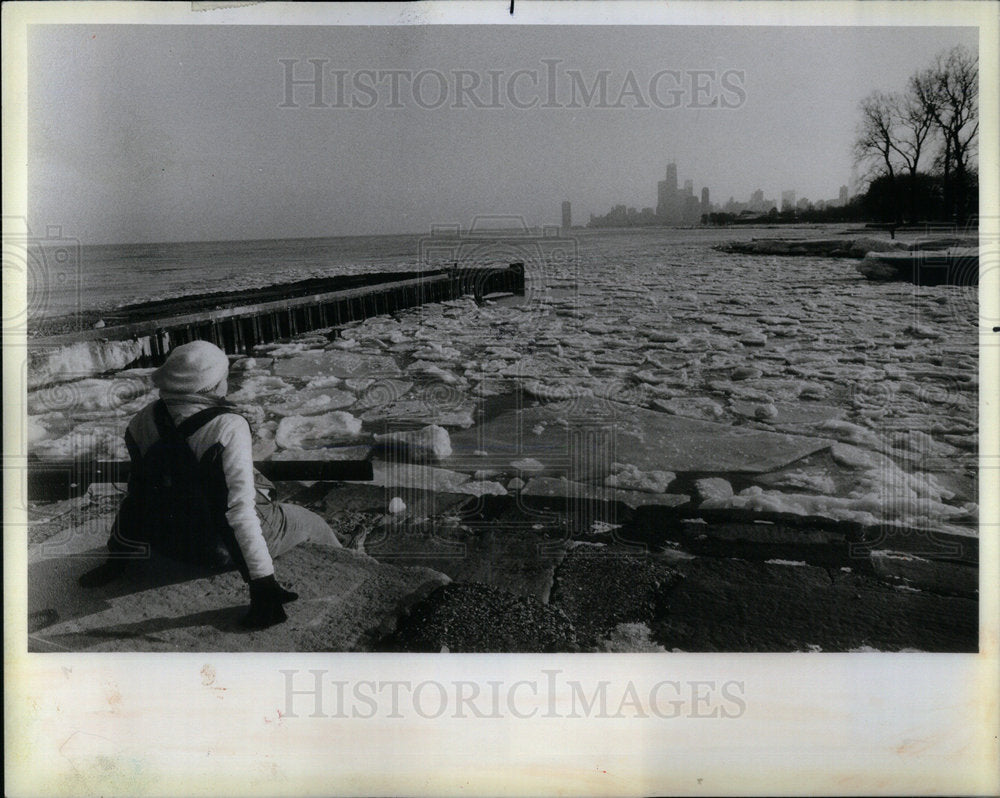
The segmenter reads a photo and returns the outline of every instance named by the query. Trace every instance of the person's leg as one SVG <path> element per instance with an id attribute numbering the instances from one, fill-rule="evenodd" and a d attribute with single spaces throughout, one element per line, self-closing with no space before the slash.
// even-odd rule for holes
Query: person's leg
<path id="1" fill-rule="evenodd" d="M 341 547 L 341 543 L 327 522 L 317 513 L 297 505 L 283 503 L 279 505 L 285 514 L 286 521 L 289 526 L 302 531 L 308 540 L 312 542 L 337 548 Z"/>
<path id="2" fill-rule="evenodd" d="M 260 518 L 264 536 L 271 557 L 277 557 L 307 540 L 334 547 L 341 547 L 340 542 L 323 518 L 311 511 L 293 504 L 279 503 L 257 505 L 257 511 Z"/>
<path id="3" fill-rule="evenodd" d="M 142 526 L 134 521 L 136 512 L 133 501 L 127 495 L 121 504 L 114 520 L 107 544 L 108 556 L 104 562 L 81 575 L 78 579 L 78 584 L 85 588 L 101 587 L 115 581 L 125 574 L 129 567 L 135 560 L 148 558 L 148 545 L 142 541 L 133 539 L 142 531 Z"/>

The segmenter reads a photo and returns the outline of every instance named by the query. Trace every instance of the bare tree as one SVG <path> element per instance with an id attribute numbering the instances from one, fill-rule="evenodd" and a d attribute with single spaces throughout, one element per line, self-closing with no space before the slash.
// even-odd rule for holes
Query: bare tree
<path id="1" fill-rule="evenodd" d="M 892 95 L 879 91 L 874 91 L 860 102 L 861 121 L 858 127 L 854 148 L 855 164 L 868 166 L 867 177 L 871 180 L 883 175 L 889 177 L 890 189 L 893 200 L 893 222 L 898 220 L 895 185 L 897 167 L 893 160 L 898 156 L 895 141 L 898 101 Z"/>
<path id="2" fill-rule="evenodd" d="M 909 221 L 914 222 L 917 216 L 916 202 L 917 174 L 924 149 L 932 132 L 935 122 L 934 118 L 929 109 L 918 101 L 914 94 L 910 93 L 903 96 L 895 97 L 895 104 L 893 109 L 895 134 L 892 149 L 898 156 L 909 177 Z"/>
<path id="3" fill-rule="evenodd" d="M 914 75 L 910 82 L 910 91 L 916 103 L 930 115 L 943 138 L 945 149 L 943 163 L 947 206 L 960 222 L 965 220 L 970 162 L 975 153 L 978 129 L 978 57 L 963 46 L 957 46 L 948 52 L 939 54 L 933 66 Z"/>

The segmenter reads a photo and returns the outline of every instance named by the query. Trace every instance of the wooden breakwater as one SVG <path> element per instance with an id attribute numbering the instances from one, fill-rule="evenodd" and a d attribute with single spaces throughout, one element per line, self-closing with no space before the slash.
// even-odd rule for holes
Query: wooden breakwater
<path id="1" fill-rule="evenodd" d="M 263 288 L 176 298 L 123 307 L 108 315 L 106 327 L 31 339 L 29 346 L 35 362 L 48 364 L 29 383 L 42 384 L 133 365 L 158 365 L 174 347 L 195 340 L 208 340 L 230 354 L 252 354 L 255 346 L 318 329 L 335 328 L 348 323 L 417 306 L 472 295 L 479 301 L 489 293 L 525 294 L 525 272 L 523 263 L 513 263 L 506 267 L 449 269 L 415 273 L 373 274 L 314 279 Z M 65 370 L 52 361 L 59 351 L 73 350 L 72 365 Z"/>

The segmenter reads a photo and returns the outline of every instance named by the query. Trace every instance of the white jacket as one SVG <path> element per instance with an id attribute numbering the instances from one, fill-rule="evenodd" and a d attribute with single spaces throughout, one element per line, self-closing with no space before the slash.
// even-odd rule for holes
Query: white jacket
<path id="1" fill-rule="evenodd" d="M 227 492 L 226 518 L 244 557 L 251 580 L 274 574 L 273 563 L 262 532 L 260 521 L 255 509 L 256 493 L 252 455 L 252 435 L 247 421 L 233 411 L 209 421 L 188 437 L 187 441 L 199 462 L 217 443 L 221 448 L 221 461 Z M 143 456 L 159 436 L 154 417 L 154 402 L 143 408 L 129 423 L 127 432 Z M 163 396 L 164 400 L 171 417 L 176 425 L 197 412 L 219 403 L 210 397 L 193 394 L 178 396 Z"/>

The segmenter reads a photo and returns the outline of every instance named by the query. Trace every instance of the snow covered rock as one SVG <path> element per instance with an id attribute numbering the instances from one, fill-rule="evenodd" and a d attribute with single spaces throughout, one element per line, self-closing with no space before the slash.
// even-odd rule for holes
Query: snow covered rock
<path id="1" fill-rule="evenodd" d="M 329 444 L 352 439 L 358 436 L 361 430 L 361 421 L 349 413 L 342 411 L 335 411 L 317 416 L 289 416 L 282 419 L 278 426 L 275 437 L 278 446 L 284 449 L 317 449 Z"/>
<path id="2" fill-rule="evenodd" d="M 29 390 L 43 385 L 124 369 L 143 355 L 143 341 L 98 341 L 81 342 L 53 349 L 36 349 L 29 346 L 29 363 L 27 373 L 27 386 Z"/>
<path id="3" fill-rule="evenodd" d="M 334 388 L 308 389 L 292 392 L 284 402 L 269 405 L 268 410 L 278 416 L 301 415 L 313 415 L 350 406 L 357 400 L 354 394 Z"/>
<path id="4" fill-rule="evenodd" d="M 440 460 L 448 457 L 453 453 L 448 432 L 441 426 L 433 424 L 424 427 L 419 430 L 400 432 L 393 432 L 375 436 L 375 440 L 384 448 L 394 451 L 400 451 L 413 460 L 419 461 L 426 460 Z"/>
<path id="5" fill-rule="evenodd" d="M 398 514 L 404 512 L 406 509 L 406 504 L 400 497 L 396 496 L 391 499 L 388 506 L 388 512 L 391 514 Z"/>
<path id="6" fill-rule="evenodd" d="M 731 485 L 727 480 L 717 477 L 711 477 L 695 480 L 695 498 L 700 502 L 704 502 L 710 500 L 723 500 L 734 495 L 733 489 Z"/>
<path id="7" fill-rule="evenodd" d="M 611 467 L 613 473 L 605 477 L 604 484 L 608 487 L 654 493 L 665 493 L 667 488 L 677 475 L 673 472 L 658 470 L 642 471 L 632 464 L 613 463 Z"/>

